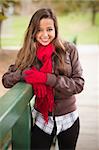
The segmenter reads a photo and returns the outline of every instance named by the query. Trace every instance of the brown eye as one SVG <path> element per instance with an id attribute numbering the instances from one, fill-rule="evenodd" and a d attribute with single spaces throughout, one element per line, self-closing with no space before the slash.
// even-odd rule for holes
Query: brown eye
<path id="1" fill-rule="evenodd" d="M 49 27 L 48 31 L 52 31 L 54 29 L 50 28 Z"/>
<path id="2" fill-rule="evenodd" d="M 39 28 L 37 31 L 38 32 L 42 31 L 43 30 Z"/>
<path id="3" fill-rule="evenodd" d="M 40 30 L 40 29 L 36 31 L 38 32 L 42 31 Z"/>

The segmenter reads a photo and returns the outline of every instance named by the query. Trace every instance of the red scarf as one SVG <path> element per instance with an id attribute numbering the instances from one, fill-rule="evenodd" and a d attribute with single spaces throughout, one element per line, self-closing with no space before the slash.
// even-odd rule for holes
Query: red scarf
<path id="1" fill-rule="evenodd" d="M 38 86 L 38 90 L 41 89 L 43 93 L 44 96 L 43 97 L 39 95 L 39 96 L 37 95 L 36 99 L 35 108 L 41 112 L 44 118 L 46 123 L 48 122 L 48 112 L 52 112 L 54 103 L 53 88 L 45 85 L 46 84 L 35 84 L 34 87 L 34 92 L 36 87 L 36 90 Z M 42 62 L 43 65 L 42 66 L 40 69 L 40 71 L 44 72 L 45 73 L 52 73 L 52 55 L 55 49 L 53 45 L 54 44 L 48 44 L 47 46 L 39 45 L 38 44 L 37 54 L 36 54 L 38 59 Z M 44 94 L 45 92 L 45 96 Z"/>

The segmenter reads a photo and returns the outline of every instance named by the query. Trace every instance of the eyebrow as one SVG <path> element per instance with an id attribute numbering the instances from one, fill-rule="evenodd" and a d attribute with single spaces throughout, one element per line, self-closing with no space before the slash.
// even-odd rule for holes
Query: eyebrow
<path id="1" fill-rule="evenodd" d="M 54 26 L 52 24 L 51 26 L 47 26 L 46 28 L 54 28 Z M 39 28 L 44 28 L 40 26 L 39 26 Z"/>

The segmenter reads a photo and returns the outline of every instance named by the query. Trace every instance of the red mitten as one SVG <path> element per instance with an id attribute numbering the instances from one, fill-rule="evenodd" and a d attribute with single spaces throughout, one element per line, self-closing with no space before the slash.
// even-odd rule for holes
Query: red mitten
<path id="1" fill-rule="evenodd" d="M 33 84 L 33 87 L 35 95 L 39 98 L 43 98 L 47 95 L 46 86 L 43 84 Z"/>
<path id="2" fill-rule="evenodd" d="M 31 84 L 38 83 L 46 83 L 47 77 L 46 73 L 44 73 L 40 71 L 39 71 L 35 68 L 33 67 L 32 69 L 24 71 L 23 73 L 24 75 L 24 79 L 27 83 Z"/>

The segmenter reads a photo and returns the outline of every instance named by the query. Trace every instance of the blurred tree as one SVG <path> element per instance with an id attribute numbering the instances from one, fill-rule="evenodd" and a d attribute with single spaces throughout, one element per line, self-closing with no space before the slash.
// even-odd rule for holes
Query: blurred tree
<path id="1" fill-rule="evenodd" d="M 90 11 L 92 15 L 91 20 L 92 25 L 95 25 L 96 16 L 99 11 L 99 0 L 87 0 L 89 1 L 83 0 L 79 1 L 73 0 L 77 3 L 77 7 L 79 7 L 79 10 L 85 12 L 85 13 L 89 11 L 89 13 Z M 76 9 L 75 8 L 75 10 L 76 10 Z"/>
<path id="2" fill-rule="evenodd" d="M 18 0 L 0 0 L 0 49 L 1 47 L 1 34 L 3 21 L 9 17 L 9 15 L 13 15 L 14 11 L 14 4 L 17 3 Z"/>
<path id="3" fill-rule="evenodd" d="M 92 17 L 91 19 L 92 25 L 95 25 L 95 21 L 96 15 L 99 11 L 99 0 L 87 0 L 89 1 L 85 0 L 61 0 L 63 1 L 59 0 L 53 0 L 50 2 L 54 3 L 55 7 L 57 10 L 59 12 L 67 14 L 71 12 L 77 12 L 81 11 L 85 13 L 89 11 L 92 13 Z"/>
<path id="4" fill-rule="evenodd" d="M 98 11 L 99 13 L 99 0 L 93 0 L 95 1 L 90 1 L 88 4 L 88 5 L 91 9 L 92 15 L 92 25 L 95 25 L 96 15 Z"/>
<path id="5" fill-rule="evenodd" d="M 25 14 L 26 15 L 30 13 L 32 8 L 32 0 L 20 0 L 21 6 L 21 14 Z"/>
<path id="6" fill-rule="evenodd" d="M 82 8 L 80 9 L 86 13 L 87 10 L 87 12 L 90 11 L 92 15 L 91 21 L 92 25 L 95 25 L 96 16 L 99 11 L 99 0 L 87 0 L 89 1 L 83 0 L 85 1 L 81 1 L 80 4 L 82 2 L 82 4 L 80 8 Z"/>
<path id="7" fill-rule="evenodd" d="M 4 8 L 7 8 L 8 6 L 6 2 L 7 1 L 0 1 L 0 49 L 1 47 L 1 33 L 2 25 L 3 21 L 7 18 L 4 12 Z"/>

